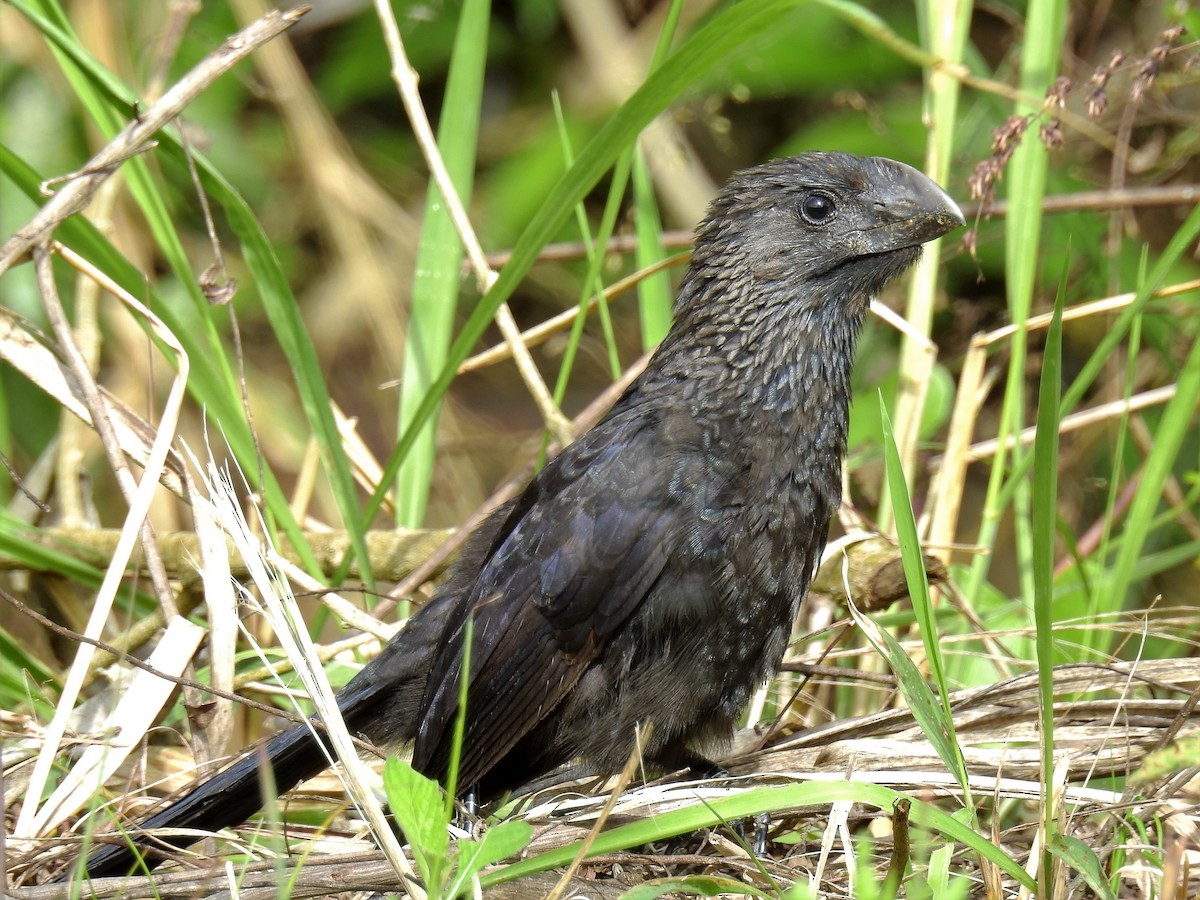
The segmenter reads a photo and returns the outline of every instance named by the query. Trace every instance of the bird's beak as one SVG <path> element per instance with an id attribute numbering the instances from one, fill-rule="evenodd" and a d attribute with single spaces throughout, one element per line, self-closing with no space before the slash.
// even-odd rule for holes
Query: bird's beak
<path id="1" fill-rule="evenodd" d="M 871 180 L 876 186 L 874 205 L 879 224 L 860 233 L 863 253 L 882 253 L 919 245 L 935 239 L 965 224 L 962 212 L 953 199 L 937 184 L 921 172 L 907 165 L 886 158 L 872 158 L 870 162 L 877 168 L 877 177 Z"/>

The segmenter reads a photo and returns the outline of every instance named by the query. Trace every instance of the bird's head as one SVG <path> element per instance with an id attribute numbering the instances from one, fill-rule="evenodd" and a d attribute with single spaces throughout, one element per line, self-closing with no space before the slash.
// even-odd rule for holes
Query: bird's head
<path id="1" fill-rule="evenodd" d="M 918 258 L 921 245 L 965 224 L 959 207 L 936 183 L 910 166 L 885 158 L 814 152 L 773 161 L 735 174 L 715 201 L 698 229 L 692 269 L 699 278 L 747 277 L 770 293 L 789 294 L 788 285 L 802 286 L 809 301 L 835 300 L 864 302 Z"/>

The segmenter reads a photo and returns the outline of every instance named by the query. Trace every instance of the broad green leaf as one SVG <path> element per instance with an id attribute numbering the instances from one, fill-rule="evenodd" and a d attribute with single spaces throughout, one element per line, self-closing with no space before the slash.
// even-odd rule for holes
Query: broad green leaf
<path id="1" fill-rule="evenodd" d="M 485 867 L 518 854 L 529 844 L 533 836 L 533 828 L 529 823 L 517 820 L 507 820 L 490 827 L 480 840 L 460 840 L 457 845 L 457 866 L 454 879 L 448 891 L 450 897 L 464 893 L 472 878 Z"/>
<path id="2" fill-rule="evenodd" d="M 437 782 L 423 776 L 405 761 L 392 756 L 384 765 L 383 780 L 389 806 L 406 839 L 412 847 L 425 884 L 432 890 L 442 883 L 441 874 L 447 862 L 449 839 L 444 811 L 441 789 Z"/>

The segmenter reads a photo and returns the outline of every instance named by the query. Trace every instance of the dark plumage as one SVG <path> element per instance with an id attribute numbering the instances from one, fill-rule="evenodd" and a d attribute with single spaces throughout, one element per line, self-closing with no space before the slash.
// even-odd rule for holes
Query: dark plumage
<path id="1" fill-rule="evenodd" d="M 377 744 L 412 743 L 414 767 L 434 777 L 444 775 L 457 700 L 463 623 L 476 618 L 460 784 L 493 795 L 576 758 L 607 774 L 620 769 L 630 753 L 636 723 L 654 722 L 645 760 L 664 772 L 691 765 L 710 769 L 701 752 L 728 739 L 750 694 L 778 666 L 795 615 L 824 548 L 829 520 L 839 504 L 853 353 L 870 298 L 917 259 L 921 245 L 963 224 L 960 210 L 942 190 L 918 171 L 891 160 L 812 152 L 742 171 L 729 182 L 697 230 L 695 251 L 675 305 L 675 324 L 643 373 L 601 422 L 545 467 L 519 498 L 497 512 L 474 536 L 445 586 L 338 696 L 347 724 Z M 142 826 L 213 829 L 240 822 L 260 807 L 258 757 L 252 753 Z M 281 791 L 325 768 L 325 758 L 306 728 L 293 726 L 266 746 Z M 132 866 L 129 848 L 107 846 L 88 859 L 90 876 L 122 874 Z"/>

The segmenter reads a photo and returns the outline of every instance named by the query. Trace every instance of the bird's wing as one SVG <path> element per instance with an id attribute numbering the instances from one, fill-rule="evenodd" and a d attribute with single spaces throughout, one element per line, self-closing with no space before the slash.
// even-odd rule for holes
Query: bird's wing
<path id="1" fill-rule="evenodd" d="M 466 726 L 460 763 L 461 785 L 477 781 L 560 702 L 620 626 L 639 605 L 662 572 L 681 526 L 697 520 L 696 508 L 703 508 L 707 479 L 705 457 L 698 450 L 670 411 L 614 415 L 575 443 L 535 479 L 498 536 L 471 591 L 474 620 Z M 437 772 L 444 765 L 456 710 L 462 636 L 447 645 L 434 663 L 412 760 L 419 769 Z"/>

